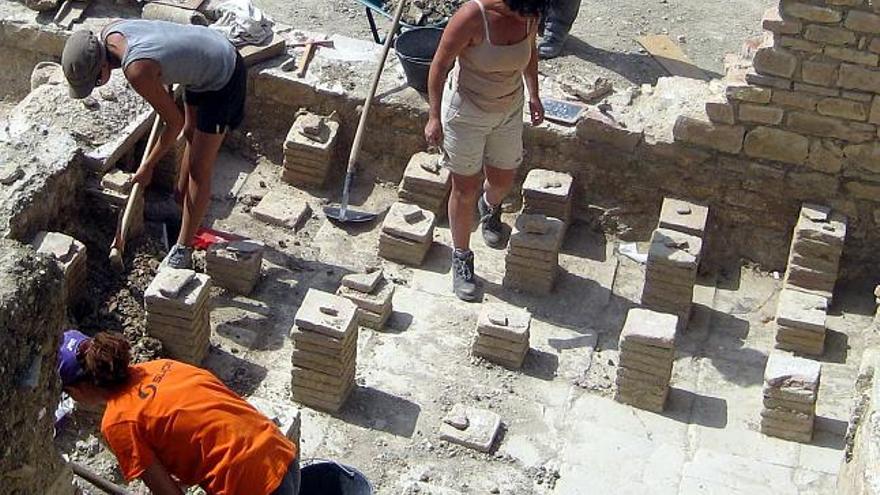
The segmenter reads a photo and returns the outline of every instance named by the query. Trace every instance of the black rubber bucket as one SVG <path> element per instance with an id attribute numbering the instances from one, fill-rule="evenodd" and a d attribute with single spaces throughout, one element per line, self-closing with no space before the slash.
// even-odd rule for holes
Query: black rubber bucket
<path id="1" fill-rule="evenodd" d="M 373 489 L 367 478 L 357 469 L 331 461 L 315 461 L 301 468 L 301 478 L 300 495 L 372 495 Z"/>
<path id="2" fill-rule="evenodd" d="M 419 27 L 400 33 L 395 41 L 395 49 L 405 73 L 408 85 L 422 93 L 428 93 L 428 78 L 431 62 L 439 45 L 443 30 L 436 27 Z"/>

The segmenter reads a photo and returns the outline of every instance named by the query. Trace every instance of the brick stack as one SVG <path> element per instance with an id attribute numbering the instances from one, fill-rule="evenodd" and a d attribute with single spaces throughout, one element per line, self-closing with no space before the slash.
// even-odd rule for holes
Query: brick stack
<path id="1" fill-rule="evenodd" d="M 217 285 L 236 293 L 245 295 L 250 294 L 260 277 L 263 255 L 265 246 L 262 242 L 250 240 L 238 240 L 240 241 L 221 242 L 211 245 L 207 251 L 206 260 L 206 271 Z"/>
<path id="2" fill-rule="evenodd" d="M 311 113 L 307 113 L 299 116 L 291 127 L 285 140 L 283 150 L 284 154 L 282 180 L 294 186 L 322 187 L 325 181 L 331 164 L 335 155 L 335 149 L 338 138 L 339 124 L 332 120 Z"/>
<path id="3" fill-rule="evenodd" d="M 764 373 L 763 406 L 761 413 L 761 433 L 789 440 L 807 443 L 811 441 L 816 411 L 816 405 L 821 375 L 821 364 L 812 360 L 794 357 L 784 353 L 770 353 Z"/>
<path id="4" fill-rule="evenodd" d="M 697 237 L 704 238 L 708 216 L 708 207 L 674 198 L 664 198 L 658 223 L 657 228 L 667 229 L 677 231 Z"/>
<path id="5" fill-rule="evenodd" d="M 507 254 L 503 282 L 504 287 L 540 294 L 546 294 L 552 291 L 558 272 L 558 255 L 564 236 L 565 226 L 562 220 L 539 214 L 521 214 L 516 221 L 511 235 Z"/>
<path id="6" fill-rule="evenodd" d="M 85 245 L 72 237 L 62 233 L 45 231 L 37 233 L 31 244 L 38 253 L 47 255 L 55 260 L 64 275 L 66 292 L 68 301 L 74 302 L 80 299 L 86 292 L 87 270 L 87 255 Z"/>
<path id="7" fill-rule="evenodd" d="M 163 267 L 157 274 L 144 293 L 146 312 L 146 329 L 148 334 L 160 340 L 171 358 L 199 366 L 209 350 L 211 332 L 209 295 L 211 284 L 211 277 L 188 270 Z"/>
<path id="8" fill-rule="evenodd" d="M 662 412 L 668 395 L 674 358 L 674 346 L 677 323 L 677 316 L 638 308 L 629 309 L 619 341 L 619 363 L 616 380 L 617 388 L 614 400 L 654 412 Z"/>
<path id="9" fill-rule="evenodd" d="M 523 206 L 523 213 L 534 214 L 541 214 L 560 219 L 566 225 L 570 224 L 572 213 L 572 188 L 573 180 L 571 175 L 564 173 L 541 169 L 533 169 L 528 174 L 522 186 Z"/>
<path id="10" fill-rule="evenodd" d="M 291 335 L 293 342 L 292 367 L 292 392 L 294 400 L 309 407 L 334 413 L 339 411 L 355 386 L 356 353 L 357 349 L 357 306 L 347 299 L 310 288 L 296 315 Z"/>
<path id="11" fill-rule="evenodd" d="M 350 300 L 357 306 L 358 325 L 377 330 L 382 330 L 393 311 L 392 302 L 395 286 L 384 277 L 382 270 L 377 270 L 372 272 L 363 274 L 352 274 L 344 276 L 341 281 L 341 285 L 335 294 Z"/>
<path id="12" fill-rule="evenodd" d="M 520 369 L 530 347 L 529 341 L 531 316 L 528 311 L 506 304 L 494 303 L 483 305 L 477 324 L 477 334 L 473 343 L 472 350 L 473 354 L 487 360 L 509 368 Z"/>
<path id="13" fill-rule="evenodd" d="M 814 356 L 821 356 L 824 350 L 824 343 L 826 330 L 827 306 L 827 299 L 821 296 L 804 292 L 786 285 L 781 292 L 779 298 L 776 317 L 777 330 L 776 337 L 776 348 Z"/>
<path id="14" fill-rule="evenodd" d="M 415 205 L 398 202 L 392 205 L 385 218 L 379 240 L 379 256 L 389 260 L 409 265 L 420 266 L 423 262 L 433 242 L 433 236 L 436 219 L 434 214 Z"/>
<path id="15" fill-rule="evenodd" d="M 646 269 L 646 279 L 641 298 L 642 305 L 652 309 L 677 315 L 680 328 L 685 328 L 690 317 L 693 295 L 693 289 L 701 256 L 702 238 L 668 229 L 659 228 L 653 233 L 648 255 Z"/>
<path id="16" fill-rule="evenodd" d="M 831 300 L 838 274 L 838 267 L 847 230 L 847 219 L 842 215 L 833 212 L 827 207 L 809 204 L 804 204 L 801 209 L 798 221 L 794 229 L 785 279 L 785 285 L 814 293 Z"/>
<path id="17" fill-rule="evenodd" d="M 448 169 L 440 167 L 439 162 L 440 155 L 418 152 L 412 156 L 406 168 L 398 189 L 398 196 L 401 201 L 418 205 L 422 208 L 432 212 L 441 218 L 446 214 L 447 201 L 451 186 L 451 175 Z"/>

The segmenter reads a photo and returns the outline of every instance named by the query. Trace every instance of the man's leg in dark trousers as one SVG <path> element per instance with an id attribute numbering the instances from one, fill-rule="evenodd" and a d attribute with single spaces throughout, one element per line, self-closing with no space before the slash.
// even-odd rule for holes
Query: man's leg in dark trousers
<path id="1" fill-rule="evenodd" d="M 554 58 L 560 54 L 564 43 L 568 36 L 570 30 L 579 12 L 581 0 L 557 0 L 554 6 L 549 10 L 544 27 L 543 39 L 539 45 L 539 56 L 542 58 Z"/>

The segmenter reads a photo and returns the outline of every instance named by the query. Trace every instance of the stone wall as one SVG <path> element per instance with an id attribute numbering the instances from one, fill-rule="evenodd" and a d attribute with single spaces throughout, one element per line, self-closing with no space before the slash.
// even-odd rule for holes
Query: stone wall
<path id="1" fill-rule="evenodd" d="M 760 167 L 768 176 L 758 184 L 758 190 L 741 199 L 755 198 L 747 207 L 791 211 L 792 200 L 802 199 L 828 204 L 850 217 L 845 257 L 849 264 L 865 262 L 875 276 L 876 256 L 873 246 L 877 240 L 880 217 L 880 142 L 878 135 L 880 109 L 880 2 L 861 0 L 783 0 L 764 15 L 763 27 L 768 32 L 750 60 L 740 60 L 729 69 L 725 100 L 706 103 L 705 118 L 679 118 L 675 128 L 676 140 L 712 150 L 722 160 L 745 167 Z"/>
<path id="2" fill-rule="evenodd" d="M 65 315 L 63 277 L 56 264 L 38 256 L 28 247 L 13 241 L 0 240 L 0 408 L 3 412 L 0 424 L 0 438 L 4 438 L 0 456 L 0 493 L 17 495 L 71 493 L 70 478 L 53 444 L 54 412 L 60 397 L 60 385 L 56 371 L 56 352 Z M 67 482 L 58 479 L 67 476 Z"/>
<path id="3" fill-rule="evenodd" d="M 880 409 L 880 375 L 880 354 L 874 349 L 866 351 L 863 356 L 856 384 L 853 408 L 846 436 L 845 457 L 838 478 L 839 495 L 880 495 Z"/>

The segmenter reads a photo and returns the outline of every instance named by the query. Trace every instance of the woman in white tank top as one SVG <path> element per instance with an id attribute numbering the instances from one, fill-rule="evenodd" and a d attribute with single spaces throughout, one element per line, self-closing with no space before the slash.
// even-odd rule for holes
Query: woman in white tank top
<path id="1" fill-rule="evenodd" d="M 470 241 L 474 208 L 478 207 L 484 241 L 491 247 L 503 249 L 506 245 L 499 207 L 510 190 L 522 157 L 524 85 L 528 92 L 531 123 L 536 126 L 543 121 L 544 111 L 539 96 L 537 69 L 538 58 L 535 39 L 538 22 L 551 0 L 471 0 L 454 15 L 445 30 L 432 63 L 429 76 L 430 112 L 424 135 L 429 145 L 442 147 L 441 164 L 452 172 L 452 187 L 448 210 L 454 245 L 452 265 L 454 293 L 463 300 L 475 300 L 478 296 Z"/>

